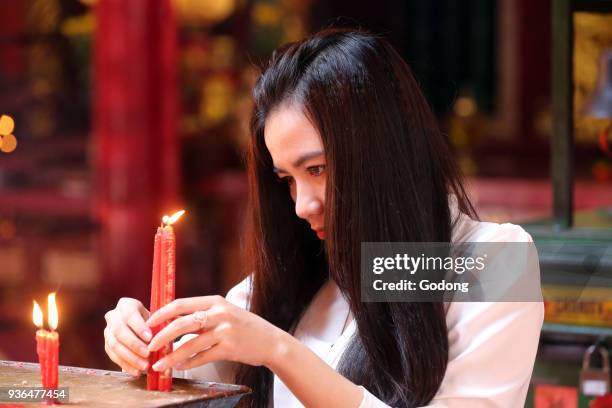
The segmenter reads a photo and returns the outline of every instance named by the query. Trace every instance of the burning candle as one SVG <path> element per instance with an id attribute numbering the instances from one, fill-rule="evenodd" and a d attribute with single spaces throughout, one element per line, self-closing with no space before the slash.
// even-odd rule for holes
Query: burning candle
<path id="1" fill-rule="evenodd" d="M 186 212 L 182 210 L 170 216 L 164 216 L 162 219 L 162 225 L 158 228 L 155 236 L 151 293 L 151 314 L 155 311 L 174 300 L 175 296 L 175 266 L 176 242 L 174 232 L 172 225 Z M 167 369 L 162 372 L 153 371 L 152 366 L 160 359 L 172 352 L 172 342 L 156 352 L 151 353 L 149 357 L 149 367 L 147 375 L 147 389 L 151 390 L 170 391 L 172 386 L 172 369 Z M 169 323 L 167 321 L 152 329 L 153 334 L 157 333 Z"/>
<path id="2" fill-rule="evenodd" d="M 161 253 L 160 249 L 162 232 L 162 227 L 159 227 L 154 238 L 154 250 L 152 274 L 150 309 L 151 313 L 159 309 L 159 287 L 161 263 L 160 257 Z M 159 381 L 159 372 L 153 371 L 152 366 L 159 358 L 159 351 L 149 353 L 149 365 L 147 373 L 147 390 L 157 390 Z M 159 332 L 159 325 L 152 328 L 153 337 Z"/>
<path id="3" fill-rule="evenodd" d="M 48 361 L 47 352 L 47 331 L 43 329 L 43 314 L 41 309 L 37 302 L 33 300 L 33 321 L 37 328 L 36 335 L 37 353 L 39 360 L 40 369 L 42 378 L 42 386 L 46 389 L 48 384 L 47 373 L 47 365 Z"/>
<path id="4" fill-rule="evenodd" d="M 51 390 L 57 389 L 58 385 L 59 344 L 59 335 L 56 331 L 58 324 L 58 313 L 55 298 L 55 293 L 48 294 L 48 321 L 49 331 L 44 329 L 42 310 L 36 301 L 33 301 L 33 321 L 38 329 L 36 333 L 37 351 L 40 366 L 43 389 Z"/>
<path id="5" fill-rule="evenodd" d="M 50 329 L 49 336 L 47 341 L 49 353 L 48 352 L 49 360 L 48 364 L 49 376 L 49 389 L 57 389 L 58 383 L 59 348 L 59 335 L 56 330 L 58 326 L 59 317 L 55 300 L 55 293 L 48 294 L 48 324 Z"/>

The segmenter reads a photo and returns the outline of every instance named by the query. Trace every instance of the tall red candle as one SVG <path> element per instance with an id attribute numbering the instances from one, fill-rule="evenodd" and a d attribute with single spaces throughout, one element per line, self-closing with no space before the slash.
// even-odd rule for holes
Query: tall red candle
<path id="1" fill-rule="evenodd" d="M 154 242 L 154 249 L 152 275 L 150 310 L 151 313 L 159 309 L 160 277 L 161 263 L 161 245 L 162 227 L 159 227 L 155 235 Z M 149 365 L 147 373 L 147 390 L 158 390 L 158 385 L 159 373 L 152 369 L 152 365 L 159 359 L 158 352 L 152 352 L 149 356 Z M 159 326 L 155 326 L 152 331 L 153 335 L 157 334 Z"/>
<path id="2" fill-rule="evenodd" d="M 164 227 L 162 234 L 162 274 L 160 283 L 163 290 L 161 294 L 162 298 L 161 300 L 164 305 L 173 301 L 175 297 L 175 235 L 172 226 L 170 224 Z M 172 386 L 172 370 L 169 368 L 159 373 L 159 390 L 166 391 L 170 391 Z M 172 342 L 160 350 L 160 358 L 172 352 Z M 162 328 L 166 326 L 168 322 L 162 323 Z"/>
<path id="3" fill-rule="evenodd" d="M 162 227 L 158 228 L 157 232 L 155 236 L 152 280 L 151 293 L 151 313 L 152 313 L 175 299 L 176 239 L 172 225 L 184 214 L 183 209 L 169 217 L 165 215 L 162 220 Z M 160 350 L 151 354 L 149 358 L 149 365 L 147 381 L 147 389 L 151 390 L 170 391 L 172 387 L 172 369 L 167 369 L 160 373 L 153 371 L 152 368 L 153 364 L 166 355 L 172 352 L 172 344 L 169 344 Z M 165 322 L 152 329 L 153 335 L 157 333 L 170 322 Z"/>

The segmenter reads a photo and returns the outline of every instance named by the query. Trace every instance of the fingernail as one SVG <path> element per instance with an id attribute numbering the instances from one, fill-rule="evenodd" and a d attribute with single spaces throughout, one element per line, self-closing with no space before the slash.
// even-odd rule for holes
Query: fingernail
<path id="1" fill-rule="evenodd" d="M 149 353 L 149 349 L 147 347 L 143 346 L 142 345 L 139 349 L 142 356 L 143 355 L 144 357 L 148 357 Z"/>
<path id="2" fill-rule="evenodd" d="M 144 361 L 140 361 L 139 364 L 139 368 L 140 366 L 141 370 L 146 370 L 148 367 L 148 363 Z"/>
<path id="3" fill-rule="evenodd" d="M 151 339 L 152 335 L 151 331 L 149 330 L 144 330 L 143 333 L 142 333 L 145 340 L 148 341 Z"/>
<path id="4" fill-rule="evenodd" d="M 164 370 L 166 366 L 165 362 L 162 360 L 161 360 L 157 362 L 152 366 L 153 370 L 159 372 Z"/>
<path id="5" fill-rule="evenodd" d="M 155 344 L 151 343 L 147 346 L 147 348 L 149 352 L 153 352 L 156 351 L 154 347 L 154 345 Z"/>

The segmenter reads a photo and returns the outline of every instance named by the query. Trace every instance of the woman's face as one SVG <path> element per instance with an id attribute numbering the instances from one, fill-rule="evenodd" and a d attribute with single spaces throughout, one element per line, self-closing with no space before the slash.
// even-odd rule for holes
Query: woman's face
<path id="1" fill-rule="evenodd" d="M 297 108 L 289 106 L 281 106 L 270 114 L 265 123 L 265 143 L 273 160 L 274 170 L 280 182 L 287 184 L 294 203 L 297 216 L 307 221 L 320 239 L 325 239 L 324 220 L 326 178 L 325 167 L 326 163 L 323 145 L 320 135 L 303 113 Z"/>

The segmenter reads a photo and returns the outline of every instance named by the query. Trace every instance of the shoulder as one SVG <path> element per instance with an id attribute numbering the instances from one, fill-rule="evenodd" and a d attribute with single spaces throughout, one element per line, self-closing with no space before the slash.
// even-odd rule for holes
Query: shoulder
<path id="1" fill-rule="evenodd" d="M 539 338 L 544 316 L 543 301 L 530 301 L 528 302 L 452 302 L 448 304 L 446 317 L 449 343 L 449 362 L 445 378 L 437 395 L 433 402 L 447 403 L 454 402 L 457 397 L 465 401 L 487 402 L 497 406 L 523 406 L 538 346 Z M 453 242 L 475 242 L 488 243 L 509 242 L 530 243 L 525 246 L 525 253 L 513 256 L 512 264 L 527 276 L 533 276 L 532 280 L 539 292 L 539 266 L 537 252 L 533 251 L 533 239 L 521 226 L 509 223 L 484 222 L 471 219 L 466 214 L 461 214 L 455 223 L 453 230 Z M 486 366 L 486 361 L 498 361 L 503 370 Z M 482 367 L 475 371 L 473 367 Z M 506 267 L 502 264 L 502 271 Z"/>
<path id="2" fill-rule="evenodd" d="M 474 220 L 462 213 L 456 220 L 453 227 L 452 238 L 452 242 L 533 242 L 531 235 L 524 230 L 521 226 L 510 223 L 497 223 Z"/>

